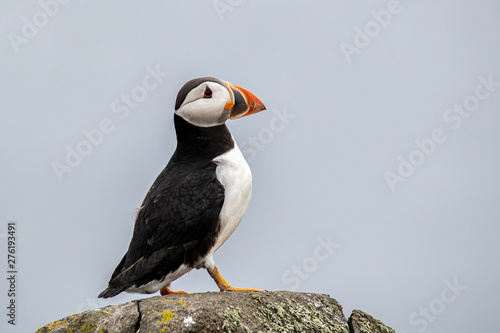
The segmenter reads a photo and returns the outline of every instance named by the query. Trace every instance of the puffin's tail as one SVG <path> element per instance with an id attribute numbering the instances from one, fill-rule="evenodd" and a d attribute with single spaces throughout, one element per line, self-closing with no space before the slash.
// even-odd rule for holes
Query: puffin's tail
<path id="1" fill-rule="evenodd" d="M 113 297 L 117 295 L 122 292 L 125 288 L 126 287 L 114 287 L 108 286 L 108 288 L 107 288 L 98 295 L 98 298 L 108 298 Z"/>

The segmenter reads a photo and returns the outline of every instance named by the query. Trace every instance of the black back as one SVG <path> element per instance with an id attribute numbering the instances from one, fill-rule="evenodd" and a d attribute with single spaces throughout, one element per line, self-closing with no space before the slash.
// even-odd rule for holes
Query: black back
<path id="1" fill-rule="evenodd" d="M 220 229 L 219 216 L 224 200 L 224 187 L 216 178 L 216 165 L 212 160 L 216 157 L 234 148 L 234 142 L 226 125 L 203 128 L 192 125 L 179 116 L 174 115 L 174 120 L 178 142 L 176 150 L 165 168 L 156 179 L 146 196 L 136 219 L 133 236 L 128 250 L 111 277 L 108 288 L 99 295 L 99 297 L 111 297 L 132 286 L 139 287 L 153 280 L 160 280 L 169 273 L 174 271 L 184 263 L 192 267 L 197 261 L 206 256 L 215 242 Z"/>

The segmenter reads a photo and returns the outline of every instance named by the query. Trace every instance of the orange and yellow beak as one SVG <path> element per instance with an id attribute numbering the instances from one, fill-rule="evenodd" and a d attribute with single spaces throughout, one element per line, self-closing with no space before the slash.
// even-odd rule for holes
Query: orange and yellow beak
<path id="1" fill-rule="evenodd" d="M 231 110 L 230 119 L 237 119 L 249 115 L 257 113 L 266 109 L 263 103 L 254 95 L 250 92 L 240 87 L 235 86 L 228 82 L 224 82 L 231 96 L 231 101 L 228 102 L 225 107 L 226 110 Z"/>

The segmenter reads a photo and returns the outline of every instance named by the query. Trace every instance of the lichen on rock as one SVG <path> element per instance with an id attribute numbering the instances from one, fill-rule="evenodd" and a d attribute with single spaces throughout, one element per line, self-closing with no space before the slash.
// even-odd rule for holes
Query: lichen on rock
<path id="1" fill-rule="evenodd" d="M 382 323 L 382 321 L 376 319 L 364 312 L 360 310 L 353 310 L 353 311 L 348 321 L 349 328 L 351 333 L 396 333 L 396 331 Z"/>
<path id="2" fill-rule="evenodd" d="M 348 333 L 348 329 L 345 324 L 346 320 L 339 303 L 332 299 L 333 303 L 326 299 L 316 300 L 311 299 L 312 294 L 303 294 L 304 302 L 297 301 L 296 299 L 288 299 L 278 302 L 269 301 L 267 298 L 263 297 L 256 298 L 260 304 L 258 307 L 258 316 L 264 319 L 264 324 L 266 328 L 266 332 L 314 332 L 337 333 Z M 340 308 L 340 312 L 336 310 Z"/>
<path id="3" fill-rule="evenodd" d="M 243 315 L 242 309 L 232 306 L 231 306 L 226 310 L 219 314 L 219 318 L 223 319 L 222 328 L 223 331 L 229 333 L 233 332 L 240 328 L 246 333 L 251 333 L 250 329 L 245 325 L 240 320 Z"/>
<path id="4" fill-rule="evenodd" d="M 318 332 L 333 333 L 395 333 L 395 331 L 362 312 L 354 312 L 347 322 L 340 304 L 328 295 L 320 294 L 281 291 L 279 292 L 229 292 L 223 293 L 215 292 L 185 295 L 176 294 L 146 298 L 120 305 L 91 310 L 76 314 L 51 323 L 39 329 L 37 333 L 119 332 L 124 333 L 168 332 L 247 333 L 252 332 L 269 333 L 273 332 L 286 333 Z"/>
<path id="5" fill-rule="evenodd" d="M 36 331 L 38 333 L 61 333 L 114 332 L 118 331 L 122 333 L 135 333 L 135 325 L 139 317 L 137 305 L 135 302 L 128 303 L 115 306 L 108 306 L 103 308 L 91 310 L 69 316 L 62 319 L 48 324 Z"/>

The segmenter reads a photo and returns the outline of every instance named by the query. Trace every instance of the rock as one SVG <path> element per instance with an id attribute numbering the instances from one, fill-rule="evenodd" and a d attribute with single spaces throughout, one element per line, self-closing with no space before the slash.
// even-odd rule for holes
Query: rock
<path id="1" fill-rule="evenodd" d="M 344 333 L 389 333 L 395 331 L 361 311 L 355 310 L 349 319 L 349 325 L 339 303 L 328 295 L 296 292 L 281 291 L 279 292 L 227 292 L 223 293 L 217 292 L 184 295 L 182 294 L 152 297 L 120 305 L 85 311 L 51 323 L 39 329 L 36 333 L 89 332 L 137 332 L 141 333 L 152 332 L 307 332 Z"/>
<path id="2" fill-rule="evenodd" d="M 78 314 L 73 315 L 51 323 L 39 329 L 37 333 L 44 333 L 49 332 L 53 333 L 80 332 L 111 332 L 136 333 L 136 324 L 139 320 L 139 314 L 137 302 L 129 302 L 129 303 L 113 306 L 109 306 L 98 309 L 89 310 Z"/>
<path id="3" fill-rule="evenodd" d="M 349 318 L 348 322 L 350 333 L 396 333 L 395 330 L 383 324 L 380 320 L 376 319 L 371 316 L 360 310 L 354 310 Z"/>

